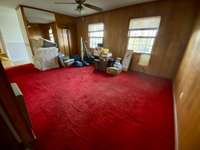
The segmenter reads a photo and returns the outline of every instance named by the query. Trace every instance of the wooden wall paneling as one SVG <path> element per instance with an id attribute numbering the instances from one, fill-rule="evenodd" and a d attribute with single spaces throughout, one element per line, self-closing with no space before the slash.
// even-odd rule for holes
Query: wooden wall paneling
<path id="1" fill-rule="evenodd" d="M 101 13 L 78 18 L 77 21 L 77 31 L 78 41 L 80 41 L 81 35 L 88 42 L 88 37 L 87 32 L 88 24 L 93 23 L 100 22 L 104 22 L 105 28 L 104 46 L 110 49 L 115 57 L 123 57 L 127 48 L 128 38 L 127 36 L 128 32 L 129 20 L 132 18 L 144 17 L 157 16 L 162 16 L 161 24 L 158 36 L 153 49 L 152 56 L 149 66 L 144 68 L 144 69 L 137 65 L 136 61 L 132 61 L 133 63 L 131 69 L 135 71 L 141 71 L 153 75 L 172 79 L 175 75 L 183 54 L 191 32 L 195 18 L 196 9 L 194 0 L 189 1 L 185 0 L 181 1 L 175 1 L 167 0 L 165 1 L 159 1 L 148 3 L 135 5 L 106 12 Z M 78 48 L 80 51 L 80 46 L 78 42 Z M 134 55 L 138 58 L 138 53 Z"/>
<path id="2" fill-rule="evenodd" d="M 42 33 L 42 37 L 45 39 L 50 40 L 49 34 L 49 30 L 51 26 L 51 23 L 47 24 L 40 24 L 40 28 Z M 52 28 L 52 30 L 53 30 L 53 29 Z"/>
<path id="3" fill-rule="evenodd" d="M 174 91 L 176 100 L 177 112 L 178 116 L 179 140 L 179 150 L 198 150 L 200 149 L 200 145 L 199 141 L 200 137 L 200 132 L 199 128 L 200 122 L 200 110 L 199 112 L 200 104 L 200 51 L 200 11 L 193 31 L 188 45 L 182 61 L 177 74 L 176 78 L 174 82 Z"/>
<path id="4" fill-rule="evenodd" d="M 29 38 L 32 39 L 37 39 L 43 37 L 43 35 L 39 24 L 29 24 L 28 30 L 29 34 Z"/>
<path id="5" fill-rule="evenodd" d="M 31 39 L 45 38 L 44 39 L 50 40 L 49 34 L 49 30 L 51 26 L 53 31 L 54 36 L 56 35 L 55 30 L 55 28 L 54 23 L 44 24 L 33 23 L 29 23 L 29 29 L 28 27 L 29 37 Z"/>
<path id="6" fill-rule="evenodd" d="M 165 56 L 168 59 L 164 59 L 164 60 L 161 67 L 162 68 L 162 72 L 166 72 L 174 77 L 180 63 L 186 47 L 192 30 L 191 30 L 194 24 L 194 22 L 196 15 L 196 8 L 194 4 L 195 3 L 189 2 L 184 1 L 182 2 L 173 3 L 172 10 L 177 10 L 170 15 L 170 19 L 169 19 L 171 22 L 169 27 L 171 29 L 169 33 L 172 35 L 168 38 L 170 38 L 170 42 L 167 48 L 167 52 Z M 168 69 L 168 66 L 173 66 L 172 69 Z"/>

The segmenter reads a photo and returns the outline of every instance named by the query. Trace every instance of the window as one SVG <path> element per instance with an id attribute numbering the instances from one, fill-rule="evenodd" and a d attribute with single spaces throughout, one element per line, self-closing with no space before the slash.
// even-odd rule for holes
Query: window
<path id="1" fill-rule="evenodd" d="M 144 18 L 132 19 L 130 20 L 128 36 L 128 50 L 132 50 L 137 53 L 145 53 L 150 54 L 152 50 L 154 43 L 156 37 L 159 29 L 161 17 L 147 17 L 149 18 Z"/>
<path id="2" fill-rule="evenodd" d="M 98 47 L 98 44 L 103 44 L 104 30 L 104 24 L 102 23 L 99 23 L 95 24 L 89 24 L 88 29 L 89 44 L 90 48 L 94 48 Z"/>
<path id="3" fill-rule="evenodd" d="M 51 26 L 49 30 L 49 35 L 50 41 L 55 42 L 53 32 Z"/>

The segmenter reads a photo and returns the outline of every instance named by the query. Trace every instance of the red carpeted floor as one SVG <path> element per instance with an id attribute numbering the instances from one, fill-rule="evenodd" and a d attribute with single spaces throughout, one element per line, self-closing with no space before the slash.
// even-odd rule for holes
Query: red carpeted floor
<path id="1" fill-rule="evenodd" d="M 34 130 L 38 138 L 36 146 L 36 150 L 174 150 L 174 137 L 173 114 L 172 86 L 170 81 L 149 76 L 137 73 L 123 73 L 119 76 L 113 77 L 108 76 L 101 73 L 94 72 L 93 67 L 75 68 L 68 68 L 46 71 L 42 72 L 34 69 L 32 65 L 25 65 L 6 70 L 11 81 L 18 83 L 24 95 L 25 99 L 32 122 Z"/>

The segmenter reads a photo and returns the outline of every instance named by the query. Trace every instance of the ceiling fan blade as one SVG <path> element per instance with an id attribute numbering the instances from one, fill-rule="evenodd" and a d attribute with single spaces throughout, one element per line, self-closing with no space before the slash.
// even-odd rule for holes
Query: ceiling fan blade
<path id="1" fill-rule="evenodd" d="M 103 11 L 103 9 L 93 5 L 86 3 L 83 4 L 83 5 L 88 8 L 93 9 L 97 11 Z"/>
<path id="2" fill-rule="evenodd" d="M 78 3 L 72 2 L 55 2 L 55 4 L 76 4 Z"/>

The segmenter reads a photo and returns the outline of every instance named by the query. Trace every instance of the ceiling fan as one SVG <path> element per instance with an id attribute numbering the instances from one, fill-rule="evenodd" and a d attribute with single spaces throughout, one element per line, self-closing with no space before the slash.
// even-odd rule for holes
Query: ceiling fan
<path id="1" fill-rule="evenodd" d="M 86 0 L 75 0 L 75 2 L 55 2 L 55 4 L 76 4 L 77 6 L 76 10 L 80 12 L 85 8 L 83 7 L 85 7 L 98 11 L 102 11 L 103 9 L 96 6 L 92 5 L 88 3 L 86 3 Z"/>

